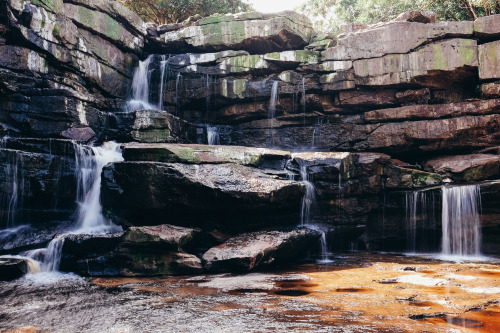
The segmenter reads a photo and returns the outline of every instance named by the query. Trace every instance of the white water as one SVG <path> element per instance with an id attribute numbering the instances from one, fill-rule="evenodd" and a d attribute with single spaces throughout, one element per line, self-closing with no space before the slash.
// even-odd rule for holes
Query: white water
<path id="1" fill-rule="evenodd" d="M 115 230 L 116 226 L 109 222 L 102 214 L 102 207 L 100 203 L 100 197 L 101 175 L 103 167 L 110 163 L 124 161 L 121 153 L 120 144 L 113 142 L 106 142 L 100 147 L 86 147 L 78 145 L 75 146 L 78 173 L 77 198 L 77 202 L 79 206 L 78 213 L 78 217 L 76 223 L 78 233 L 95 233 L 110 232 Z"/>
<path id="2" fill-rule="evenodd" d="M 66 235 L 59 235 L 54 238 L 49 244 L 47 248 L 45 253 L 43 263 L 42 261 L 40 272 L 51 272 L 58 271 L 59 266 L 61 259 L 62 249 Z"/>
<path id="3" fill-rule="evenodd" d="M 21 156 L 16 151 L 12 151 L 12 154 L 9 158 L 6 164 L 5 174 L 5 178 L 11 182 L 7 185 L 10 190 L 9 195 L 3 195 L 0 209 L 4 209 L 6 213 L 6 217 L 4 221 L 0 221 L 0 227 L 8 229 L 8 228 L 12 228 L 18 225 L 21 219 L 21 215 L 23 204 L 24 190 L 25 184 L 23 174 L 23 161 Z"/>
<path id="4" fill-rule="evenodd" d="M 310 178 L 307 171 L 307 167 L 308 166 L 304 165 L 300 167 L 300 172 L 302 180 L 306 187 L 306 192 L 302 200 L 301 211 L 301 226 L 307 225 L 311 223 L 313 213 L 316 206 L 316 198 L 314 185 L 312 183 L 309 178 Z"/>
<path id="5" fill-rule="evenodd" d="M 211 145 L 218 145 L 220 144 L 219 129 L 217 126 L 207 126 L 207 136 L 208 144 Z"/>
<path id="6" fill-rule="evenodd" d="M 160 66 L 160 82 L 158 96 L 158 102 L 157 106 L 159 110 L 163 110 L 163 97 L 164 83 L 165 71 L 167 66 L 168 60 L 166 59 L 166 55 L 162 55 L 161 57 Z"/>
<path id="7" fill-rule="evenodd" d="M 176 109 L 177 114 L 180 112 L 181 108 L 181 98 L 180 94 L 182 86 L 182 76 L 180 72 L 177 74 L 175 87 L 176 89 L 175 93 Z"/>
<path id="8" fill-rule="evenodd" d="M 481 231 L 480 227 L 481 223 L 480 218 L 480 189 L 479 185 L 471 185 L 467 186 L 442 186 L 442 256 L 475 257 L 480 257 Z"/>
<path id="9" fill-rule="evenodd" d="M 276 106 L 278 99 L 279 93 L 278 95 L 279 81 L 274 81 L 272 86 L 270 100 L 269 104 L 268 117 L 270 119 L 274 119 L 275 117 L 276 110 Z"/>
<path id="10" fill-rule="evenodd" d="M 155 107 L 149 103 L 149 87 L 150 75 L 149 66 L 153 55 L 149 55 L 144 61 L 140 61 L 138 66 L 135 70 L 132 83 L 132 88 L 133 96 L 132 100 L 128 101 L 126 107 L 126 111 L 131 112 L 140 109 L 154 109 Z"/>

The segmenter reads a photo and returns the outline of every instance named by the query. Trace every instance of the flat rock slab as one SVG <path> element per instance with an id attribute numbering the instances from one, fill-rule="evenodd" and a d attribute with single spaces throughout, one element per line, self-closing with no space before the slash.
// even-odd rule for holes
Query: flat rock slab
<path id="1" fill-rule="evenodd" d="M 198 164 L 213 164 L 232 163 L 250 166 L 282 169 L 287 160 L 291 159 L 291 154 L 288 152 L 263 148 L 256 148 L 236 146 L 216 146 L 192 144 L 150 144 L 128 143 L 123 146 L 123 155 L 126 161 L 145 161 L 175 163 Z"/>
<path id="2" fill-rule="evenodd" d="M 500 37 L 500 15 L 490 15 L 488 16 L 479 17 L 474 23 L 474 32 L 475 36 L 481 39 L 491 39 Z"/>
<path id="3" fill-rule="evenodd" d="M 200 229 L 187 228 L 171 225 L 159 225 L 157 226 L 131 227 L 123 234 L 123 245 L 129 247 L 143 247 L 148 248 L 180 250 L 181 249 L 189 249 L 196 245 L 196 241 L 201 231 Z"/>
<path id="4" fill-rule="evenodd" d="M 425 169 L 429 171 L 438 173 L 446 177 L 448 177 L 456 181 L 475 181 L 496 178 L 500 175 L 500 158 L 498 155 L 484 154 L 472 154 L 468 155 L 464 155 L 450 156 L 438 158 L 428 161 L 425 166 Z"/>
<path id="5" fill-rule="evenodd" d="M 496 41 L 484 44 L 478 46 L 479 52 L 479 78 L 483 80 L 490 79 L 496 79 L 500 78 L 500 41 Z"/>
<path id="6" fill-rule="evenodd" d="M 281 262 L 296 260 L 304 255 L 307 251 L 321 236 L 320 232 L 310 229 L 303 228 L 287 232 L 279 231 L 266 231 L 243 234 L 230 239 L 226 242 L 207 251 L 202 258 L 205 262 L 206 269 L 214 271 L 250 271 L 257 268 L 271 264 L 275 265 Z"/>

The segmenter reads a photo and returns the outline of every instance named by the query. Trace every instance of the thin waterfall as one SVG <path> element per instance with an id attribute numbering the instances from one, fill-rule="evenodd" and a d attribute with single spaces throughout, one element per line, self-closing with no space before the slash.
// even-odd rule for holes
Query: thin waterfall
<path id="1" fill-rule="evenodd" d="M 40 267 L 40 272 L 53 272 L 58 271 L 61 259 L 63 244 L 64 246 L 65 235 L 59 235 L 54 238 L 49 244 L 46 250 L 43 261 Z"/>
<path id="2" fill-rule="evenodd" d="M 306 114 L 306 96 L 305 83 L 305 79 L 306 78 L 302 77 L 301 88 L 301 102 L 303 117 L 303 122 L 305 126 Z"/>
<path id="3" fill-rule="evenodd" d="M 180 95 L 182 87 L 182 76 L 180 72 L 177 75 L 176 79 L 175 88 L 175 96 L 176 108 L 176 112 L 178 115 L 181 109 L 181 97 Z"/>
<path id="4" fill-rule="evenodd" d="M 22 156 L 16 150 L 10 150 L 5 166 L 4 173 L 4 177 L 7 184 L 10 184 L 9 188 L 10 192 L 2 195 L 1 209 L 6 213 L 3 220 L 4 220 L 0 225 L 4 228 L 11 228 L 17 226 L 21 220 L 23 204 L 25 182 L 23 170 L 24 168 Z"/>
<path id="5" fill-rule="evenodd" d="M 442 255 L 465 256 L 480 256 L 481 234 L 480 208 L 481 204 L 480 199 L 480 189 L 479 185 L 471 185 L 467 186 L 443 186 L 441 190 L 442 192 Z"/>
<path id="6" fill-rule="evenodd" d="M 159 110 L 163 110 L 163 95 L 164 85 L 165 73 L 168 62 L 168 61 L 165 54 L 161 56 L 160 67 L 160 79 L 158 95 L 158 108 Z"/>
<path id="7" fill-rule="evenodd" d="M 302 200 L 301 211 L 301 224 L 302 226 L 310 224 L 314 210 L 316 206 L 316 199 L 315 190 L 314 186 L 311 181 L 307 169 L 307 165 L 302 165 L 300 168 L 300 172 L 302 180 L 306 187 L 306 192 Z"/>
<path id="8" fill-rule="evenodd" d="M 315 147 L 315 141 L 316 129 L 313 129 L 312 138 L 311 148 L 314 149 Z"/>
<path id="9" fill-rule="evenodd" d="M 274 133 L 274 120 L 276 112 L 276 106 L 278 99 L 279 96 L 278 91 L 279 85 L 279 81 L 274 81 L 272 86 L 270 99 L 268 113 L 269 125 L 269 129 L 270 145 L 273 146 L 274 142 L 274 137 L 273 139 Z"/>
<path id="10" fill-rule="evenodd" d="M 144 61 L 140 61 L 138 67 L 135 69 L 132 84 L 132 88 L 133 98 L 127 102 L 126 109 L 129 112 L 141 109 L 154 109 L 155 107 L 149 103 L 149 84 L 151 72 L 149 68 L 153 55 L 149 55 Z"/>
<path id="11" fill-rule="evenodd" d="M 217 126 L 207 126 L 207 140 L 209 145 L 218 145 L 220 144 L 219 129 Z"/>

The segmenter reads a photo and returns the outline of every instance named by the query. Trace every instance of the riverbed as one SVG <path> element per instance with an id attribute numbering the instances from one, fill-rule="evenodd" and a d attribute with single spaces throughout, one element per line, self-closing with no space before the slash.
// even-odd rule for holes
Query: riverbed
<path id="1" fill-rule="evenodd" d="M 40 273 L 28 275 L 15 281 L 0 283 L 0 332 L 254 332 L 496 332 L 500 331 L 500 264 L 495 260 L 475 262 L 448 262 L 435 259 L 388 254 L 350 253 L 336 256 L 329 265 L 306 264 L 284 268 L 278 271 L 243 274 L 216 274 L 212 275 L 145 278 L 84 278 L 71 274 Z"/>

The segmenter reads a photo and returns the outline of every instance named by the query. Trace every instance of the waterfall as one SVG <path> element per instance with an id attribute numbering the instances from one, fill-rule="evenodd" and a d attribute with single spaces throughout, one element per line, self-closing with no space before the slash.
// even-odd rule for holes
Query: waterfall
<path id="1" fill-rule="evenodd" d="M 114 142 L 106 142 L 100 147 L 87 147 L 76 145 L 75 149 L 78 173 L 77 198 L 77 202 L 79 206 L 77 222 L 76 224 L 81 232 L 99 232 L 106 231 L 116 227 L 106 220 L 102 214 L 102 208 L 100 202 L 100 196 L 101 174 L 103 167 L 109 163 L 123 161 L 120 145 Z"/>
<path id="2" fill-rule="evenodd" d="M 480 189 L 479 185 L 471 185 L 467 186 L 442 186 L 442 254 L 446 256 L 450 255 L 457 256 L 480 256 L 481 233 L 480 228 Z"/>
<path id="3" fill-rule="evenodd" d="M 179 114 L 181 107 L 181 98 L 180 94 L 182 86 L 182 76 L 180 72 L 177 75 L 176 80 L 175 89 L 175 94 L 176 110 L 177 114 Z"/>
<path id="4" fill-rule="evenodd" d="M 311 148 L 314 149 L 315 147 L 315 141 L 316 129 L 313 129 L 312 137 L 312 141 Z"/>
<path id="5" fill-rule="evenodd" d="M 413 254 L 420 251 L 436 250 L 432 243 L 434 234 L 422 234 L 426 230 L 434 230 L 436 226 L 435 199 L 434 191 L 414 191 L 412 192 L 406 192 L 405 198 L 406 218 L 406 251 Z"/>
<path id="6" fill-rule="evenodd" d="M 1 210 L 7 214 L 3 219 L 4 221 L 1 225 L 5 228 L 11 228 L 17 225 L 20 221 L 22 214 L 24 191 L 25 183 L 23 173 L 24 167 L 22 157 L 17 151 L 11 150 L 8 156 L 8 160 L 6 162 L 4 172 L 4 178 L 9 185 L 10 193 L 6 193 L 2 195 Z"/>
<path id="7" fill-rule="evenodd" d="M 46 250 L 43 261 L 40 268 L 40 272 L 53 272 L 58 271 L 61 259 L 62 250 L 65 238 L 65 235 L 59 235 L 54 238 L 49 244 Z"/>
<path id="8" fill-rule="evenodd" d="M 164 83 L 165 71 L 167 66 L 168 60 L 167 60 L 165 55 L 161 55 L 160 68 L 160 82 L 158 96 L 158 106 L 157 106 L 159 110 L 163 110 L 163 97 Z"/>
<path id="9" fill-rule="evenodd" d="M 274 146 L 274 121 L 276 110 L 276 106 L 279 94 L 278 95 L 279 81 L 274 81 L 272 86 L 270 99 L 268 113 L 269 124 L 269 128 L 270 146 Z"/>
<path id="10" fill-rule="evenodd" d="M 300 172 L 302 180 L 306 187 L 306 192 L 302 200 L 301 211 L 301 224 L 302 226 L 310 224 L 312 217 L 316 204 L 316 198 L 314 185 L 312 183 L 309 178 L 310 178 L 307 171 L 307 165 L 300 166 Z"/>
<path id="11" fill-rule="evenodd" d="M 303 117 L 303 123 L 305 126 L 306 118 L 306 102 L 305 79 L 306 78 L 302 77 L 301 88 L 301 101 Z"/>
<path id="12" fill-rule="evenodd" d="M 132 84 L 133 99 L 128 101 L 126 107 L 126 111 L 130 112 L 141 109 L 154 109 L 155 107 L 149 103 L 149 87 L 150 75 L 149 66 L 151 62 L 153 55 L 149 55 L 144 61 L 140 61 L 138 67 L 135 69 Z"/>
<path id="13" fill-rule="evenodd" d="M 219 128 L 216 126 L 207 126 L 206 131 L 207 129 L 207 136 L 208 144 L 211 145 L 219 145 L 220 143 L 219 132 Z"/>

